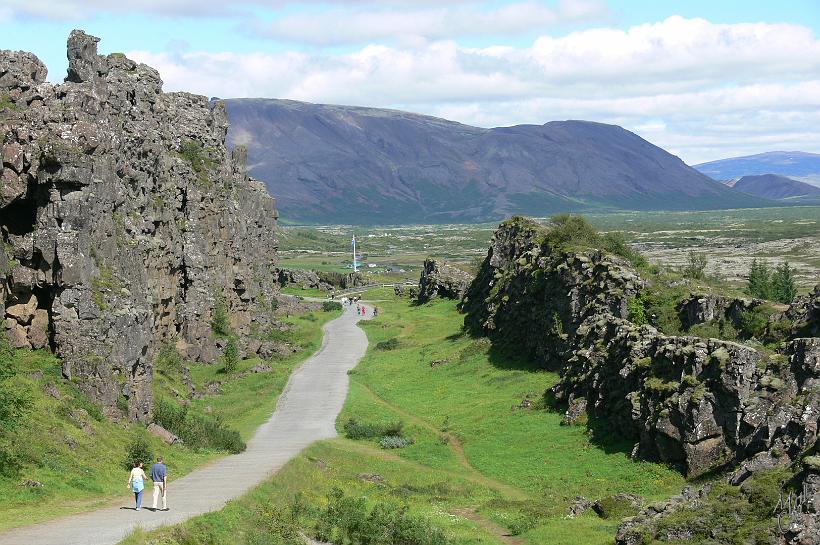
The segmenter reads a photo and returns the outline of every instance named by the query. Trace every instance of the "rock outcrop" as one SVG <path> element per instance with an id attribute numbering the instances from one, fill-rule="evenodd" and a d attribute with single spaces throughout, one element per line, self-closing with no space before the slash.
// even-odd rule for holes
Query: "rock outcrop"
<path id="1" fill-rule="evenodd" d="M 97 55 L 97 38 L 75 29 L 68 39 L 69 69 L 65 84 L 45 84 L 46 68 L 32 53 L 0 51 L 0 137 L 3 151 L 0 191 L 0 312 L 5 318 L 5 331 L 14 347 L 51 348 L 63 361 L 63 373 L 102 405 L 109 415 L 118 416 L 117 401 L 127 400 L 129 418 L 150 421 L 152 364 L 157 345 L 171 342 L 188 359 L 211 363 L 220 353 L 210 325 L 217 307 L 228 313 L 231 327 L 246 347 L 251 323 L 268 321 L 270 303 L 276 292 L 275 204 L 261 184 L 247 177 L 240 149 L 233 159 L 224 144 L 228 125 L 224 104 L 186 93 L 163 93 L 160 75 L 151 67 L 131 61 L 121 54 Z"/>
<path id="2" fill-rule="evenodd" d="M 474 277 L 470 274 L 458 268 L 428 257 L 424 262 L 420 277 L 418 298 L 419 302 L 423 303 L 437 297 L 461 300 Z"/>
<path id="3" fill-rule="evenodd" d="M 633 456 L 678 465 L 689 477 L 734 464 L 741 464 L 738 481 L 759 470 L 790 464 L 815 443 L 820 401 L 820 338 L 795 338 L 784 344 L 777 354 L 765 354 L 748 345 L 714 339 L 664 335 L 648 324 L 638 325 L 629 319 L 646 283 L 624 259 L 595 250 L 573 251 L 552 248 L 545 227 L 517 217 L 499 227 L 480 272 L 462 300 L 466 328 L 560 371 L 560 381 L 552 390 L 558 403 L 566 407 L 568 424 L 584 415 L 607 424 L 635 442 Z M 778 456 L 763 463 L 759 456 L 773 452 Z"/>
<path id="4" fill-rule="evenodd" d="M 345 274 L 336 272 L 318 271 L 299 269 L 280 269 L 278 272 L 278 281 L 280 285 L 285 286 L 291 285 L 300 287 L 304 289 L 318 289 L 326 291 L 331 291 L 337 289 L 345 289 L 364 285 L 365 281 L 360 273 L 349 273 Z"/>
<path id="5" fill-rule="evenodd" d="M 679 315 L 682 325 L 685 330 L 697 324 L 709 322 L 715 320 L 725 320 L 734 326 L 739 327 L 744 312 L 748 312 L 762 305 L 764 301 L 757 299 L 749 300 L 737 298 L 733 298 L 711 293 L 704 294 L 698 293 L 693 293 L 678 304 Z"/>

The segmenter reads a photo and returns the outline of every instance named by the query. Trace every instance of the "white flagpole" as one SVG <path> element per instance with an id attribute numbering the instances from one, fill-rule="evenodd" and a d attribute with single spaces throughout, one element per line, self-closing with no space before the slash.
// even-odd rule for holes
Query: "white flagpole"
<path id="1" fill-rule="evenodd" d="M 354 273 L 357 272 L 356 250 L 356 247 L 355 234 L 354 234 L 352 239 L 353 251 L 353 269 Z"/>

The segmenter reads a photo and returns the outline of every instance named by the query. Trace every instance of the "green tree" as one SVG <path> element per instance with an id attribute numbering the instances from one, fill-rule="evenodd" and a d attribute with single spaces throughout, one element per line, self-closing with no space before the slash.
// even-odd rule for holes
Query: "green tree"
<path id="1" fill-rule="evenodd" d="M 750 269 L 748 281 L 747 292 L 750 296 L 766 299 L 772 299 L 772 275 L 771 270 L 768 264 L 765 260 L 761 260 L 753 259 Z"/>
<path id="2" fill-rule="evenodd" d="M 772 298 L 781 303 L 791 303 L 795 297 L 797 292 L 795 283 L 793 270 L 787 261 L 776 268 L 771 279 L 771 291 Z"/>
<path id="3" fill-rule="evenodd" d="M 239 360 L 239 355 L 236 336 L 231 335 L 228 339 L 223 355 L 224 367 L 226 373 L 230 374 L 236 370 Z"/>
<path id="4" fill-rule="evenodd" d="M 224 299 L 220 297 L 216 300 L 212 314 L 211 327 L 214 334 L 221 337 L 229 336 L 230 330 L 230 326 L 226 303 Z"/>
<path id="5" fill-rule="evenodd" d="M 687 259 L 687 263 L 683 271 L 683 275 L 688 278 L 698 280 L 702 280 L 705 276 L 705 271 L 708 261 L 706 254 L 701 252 L 695 252 L 694 250 L 690 250 Z"/>

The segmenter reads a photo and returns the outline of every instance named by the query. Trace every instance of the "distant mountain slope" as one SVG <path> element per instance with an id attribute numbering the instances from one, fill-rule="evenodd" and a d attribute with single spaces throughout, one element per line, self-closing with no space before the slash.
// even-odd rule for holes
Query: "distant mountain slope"
<path id="1" fill-rule="evenodd" d="M 266 183 L 285 219 L 331 223 L 395 223 L 492 221 L 517 213 L 541 216 L 559 211 L 601 209 L 708 209 L 765 205 L 769 202 L 732 190 L 685 165 L 681 160 L 620 127 L 581 121 L 569 121 L 488 129 L 478 128 L 436 118 L 392 110 L 326 105 L 267 99 L 235 99 L 226 101 L 230 121 L 229 142 L 248 145 L 250 173 Z"/>
<path id="2" fill-rule="evenodd" d="M 749 175 L 775 174 L 784 176 L 816 186 L 820 186 L 820 154 L 793 151 L 793 152 L 776 151 L 753 155 L 719 160 L 700 164 L 693 166 L 699 171 L 717 180 L 737 179 Z"/>
<path id="3" fill-rule="evenodd" d="M 744 176 L 737 180 L 730 180 L 724 183 L 736 190 L 752 195 L 768 199 L 778 200 L 799 197 L 820 197 L 820 188 L 783 176 L 772 174 L 756 175 Z"/>

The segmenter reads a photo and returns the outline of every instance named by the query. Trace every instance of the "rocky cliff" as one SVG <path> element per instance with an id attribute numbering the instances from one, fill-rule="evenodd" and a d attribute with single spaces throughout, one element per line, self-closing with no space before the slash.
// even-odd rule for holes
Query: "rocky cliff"
<path id="1" fill-rule="evenodd" d="M 738 467 L 735 479 L 738 483 L 756 471 L 789 464 L 800 458 L 816 441 L 820 401 L 820 337 L 791 337 L 776 351 L 760 350 L 750 345 L 715 339 L 665 335 L 645 322 L 639 301 L 647 283 L 625 259 L 594 249 L 572 249 L 572 244 L 556 244 L 545 227 L 518 217 L 499 227 L 480 272 L 462 301 L 466 327 L 474 333 L 489 336 L 495 343 L 507 345 L 560 372 L 560 381 L 552 390 L 557 401 L 566 411 L 567 423 L 589 419 L 604 423 L 635 442 L 632 456 L 677 465 L 690 477 L 725 467 Z M 801 331 L 811 332 L 817 303 L 811 297 L 796 301 Z"/>
<path id="2" fill-rule="evenodd" d="M 148 420 L 151 410 L 152 361 L 158 345 L 171 342 L 188 359 L 211 362 L 218 358 L 222 341 L 210 331 L 214 310 L 225 311 L 245 350 L 260 344 L 247 342 L 253 321 L 264 325 L 276 287 L 275 206 L 263 185 L 247 177 L 244 150 L 238 147 L 231 155 L 224 144 L 228 126 L 224 104 L 186 93 L 163 93 L 160 75 L 151 67 L 131 61 L 121 54 L 97 55 L 97 38 L 76 30 L 68 38 L 69 71 L 64 84 L 45 83 L 46 68 L 32 53 L 0 51 L 0 137 L 2 141 L 2 183 L 0 187 L 0 315 L 5 316 L 5 331 L 14 347 L 50 348 L 63 360 L 63 374 L 102 404 L 109 416 L 118 416 L 125 399 L 129 418 Z"/>
<path id="3" fill-rule="evenodd" d="M 427 258 L 424 262 L 420 276 L 419 285 L 418 302 L 423 303 L 437 297 L 461 300 L 473 278 L 470 274 L 458 268 L 438 260 Z"/>

